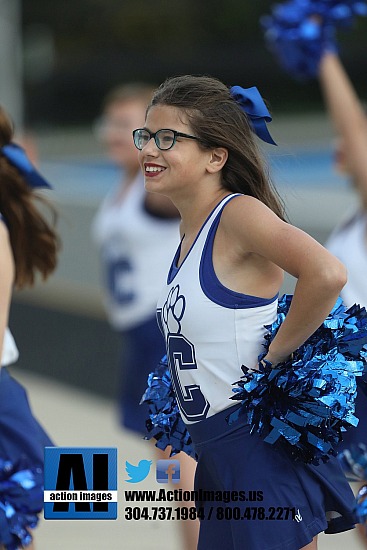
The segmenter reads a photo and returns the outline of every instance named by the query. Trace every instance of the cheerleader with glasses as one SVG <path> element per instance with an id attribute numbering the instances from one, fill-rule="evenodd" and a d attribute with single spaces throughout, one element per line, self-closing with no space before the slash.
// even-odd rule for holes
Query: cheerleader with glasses
<path id="1" fill-rule="evenodd" d="M 353 415 L 356 375 L 361 374 L 361 360 L 350 361 L 353 353 L 359 358 L 359 350 L 340 346 L 340 354 L 336 347 L 345 323 L 349 328 L 358 321 L 358 329 L 366 342 L 365 317 L 357 308 L 353 315 L 346 312 L 337 298 L 347 279 L 344 265 L 310 236 L 286 222 L 281 204 L 270 180 L 264 158 L 257 144 L 255 134 L 268 143 L 275 144 L 266 127 L 271 118 L 257 88 L 228 87 L 214 77 L 188 75 L 169 79 L 157 89 L 148 108 L 144 126 L 133 133 L 147 190 L 170 198 L 181 214 L 181 240 L 165 279 L 157 310 L 158 322 L 165 337 L 169 372 L 151 374 L 144 400 L 151 404 L 152 432 L 160 445 L 182 432 L 182 449 L 192 442 L 198 462 L 195 481 L 197 512 L 200 519 L 199 550 L 243 550 L 315 550 L 319 532 L 334 533 L 354 528 L 354 497 L 338 461 L 333 455 L 333 445 L 343 427 L 356 421 Z M 285 270 L 298 279 L 293 298 L 277 302 Z M 170 383 L 181 417 L 181 424 L 175 416 L 169 389 Z M 237 380 L 239 384 L 237 395 L 242 403 L 233 404 L 233 385 Z M 339 329 L 331 338 L 333 349 L 328 349 L 327 334 L 335 328 Z M 232 494 L 231 503 L 220 502 L 220 495 Z M 259 502 L 248 502 L 252 494 L 258 495 Z M 330 311 L 338 323 L 329 321 Z"/>

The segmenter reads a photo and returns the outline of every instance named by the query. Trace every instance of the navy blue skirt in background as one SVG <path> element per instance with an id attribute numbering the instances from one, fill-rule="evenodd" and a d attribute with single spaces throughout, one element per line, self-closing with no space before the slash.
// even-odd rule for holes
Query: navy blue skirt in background
<path id="1" fill-rule="evenodd" d="M 157 323 L 155 315 L 137 326 L 122 333 L 123 344 L 120 362 L 120 380 L 119 403 L 120 422 L 126 428 L 142 436 L 146 436 L 146 421 L 149 416 L 148 404 L 140 404 L 141 399 L 146 389 L 148 376 L 155 368 L 165 353 L 165 343 Z"/>
<path id="2" fill-rule="evenodd" d="M 54 446 L 51 440 L 33 415 L 30 407 L 25 389 L 14 379 L 10 376 L 8 371 L 5 367 L 1 367 L 0 372 L 0 546 L 8 550 L 26 547 L 30 544 L 32 538 L 30 532 L 37 526 L 39 515 L 43 508 L 44 470 L 44 446 Z"/>
<path id="3" fill-rule="evenodd" d="M 187 426 L 194 443 L 198 458 L 195 482 L 195 489 L 199 497 L 196 504 L 201 516 L 198 550 L 298 550 L 311 542 L 314 536 L 321 532 L 336 533 L 353 528 L 356 521 L 354 513 L 354 496 L 337 459 L 331 458 L 327 463 L 314 466 L 295 461 L 284 452 L 263 441 L 257 433 L 250 434 L 250 427 L 240 423 L 229 425 L 225 419 L 238 406 L 236 405 L 203 421 Z M 234 496 L 242 490 L 248 501 L 234 500 L 228 502 L 200 499 L 204 491 L 221 493 L 235 491 Z"/>
<path id="4" fill-rule="evenodd" d="M 34 416 L 30 408 L 26 392 L 22 385 L 17 382 L 9 373 L 6 367 L 1 367 L 0 372 L 0 457 L 9 460 L 14 463 L 24 458 L 30 465 L 43 467 L 44 459 L 44 447 L 54 445 L 49 437 Z"/>

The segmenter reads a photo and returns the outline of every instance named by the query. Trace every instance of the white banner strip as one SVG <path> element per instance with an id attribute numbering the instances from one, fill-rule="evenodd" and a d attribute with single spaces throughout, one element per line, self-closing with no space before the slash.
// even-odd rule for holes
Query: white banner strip
<path id="1" fill-rule="evenodd" d="M 44 502 L 91 502 L 103 502 L 107 503 L 112 502 L 118 502 L 118 491 L 97 491 L 93 490 L 89 491 L 83 491 L 79 490 L 75 491 L 71 490 L 66 491 L 62 490 L 56 490 L 52 491 L 46 490 L 44 492 Z"/>

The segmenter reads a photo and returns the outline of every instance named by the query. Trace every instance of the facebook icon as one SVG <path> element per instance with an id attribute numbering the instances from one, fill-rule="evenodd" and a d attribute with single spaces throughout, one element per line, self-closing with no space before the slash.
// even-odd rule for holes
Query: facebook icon
<path id="1" fill-rule="evenodd" d="M 167 483 L 170 481 L 173 483 L 178 483 L 180 480 L 180 462 L 177 460 L 162 459 L 157 461 L 156 470 L 156 478 L 157 482 L 162 483 Z"/>

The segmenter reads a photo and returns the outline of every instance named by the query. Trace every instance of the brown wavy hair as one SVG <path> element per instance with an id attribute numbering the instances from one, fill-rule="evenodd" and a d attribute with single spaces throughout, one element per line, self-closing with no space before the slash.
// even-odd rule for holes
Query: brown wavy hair
<path id="1" fill-rule="evenodd" d="M 0 105 L 0 211 L 8 228 L 10 240 L 15 266 L 15 276 L 14 283 L 16 287 L 21 288 L 25 286 L 34 284 L 37 271 L 45 279 L 53 272 L 57 264 L 57 254 L 59 247 L 59 239 L 54 229 L 56 221 L 56 210 L 41 196 L 36 194 L 27 183 L 19 170 L 11 164 L 1 152 L 1 148 L 12 141 L 14 133 L 13 124 L 4 109 Z M 52 224 L 48 221 L 45 215 L 41 214 L 39 208 L 44 204 L 52 215 Z"/>
<path id="2" fill-rule="evenodd" d="M 283 203 L 272 183 L 267 164 L 256 142 L 256 138 L 246 114 L 242 110 L 238 104 L 232 97 L 228 87 L 219 80 L 209 76 L 201 76 L 186 75 L 168 78 L 155 92 L 149 107 L 156 105 L 164 105 L 171 106 L 181 109 L 187 117 L 195 136 L 199 138 L 202 146 L 207 148 L 222 147 L 228 149 L 228 159 L 222 171 L 222 186 L 232 192 L 253 196 L 261 201 L 278 215 L 281 219 L 285 218 Z"/>

